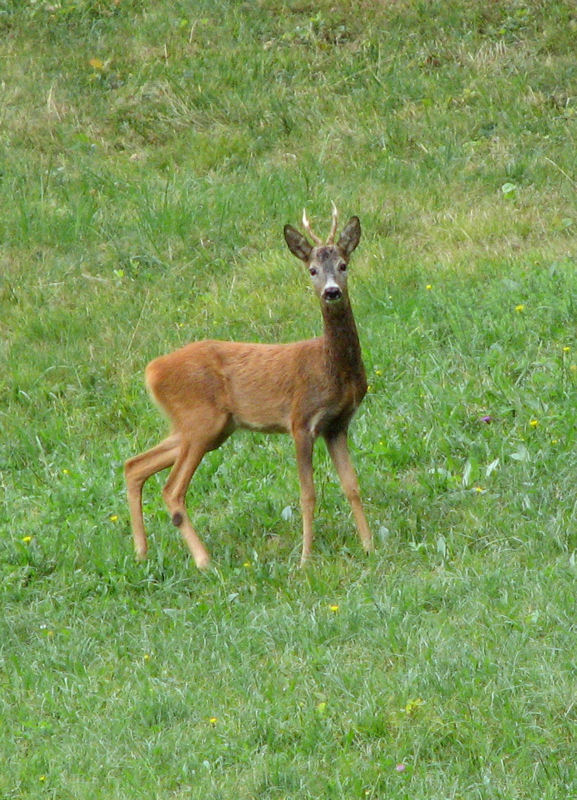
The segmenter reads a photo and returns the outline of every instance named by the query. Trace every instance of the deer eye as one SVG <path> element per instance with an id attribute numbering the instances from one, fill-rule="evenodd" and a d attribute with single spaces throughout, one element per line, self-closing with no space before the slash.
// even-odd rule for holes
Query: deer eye
<path id="1" fill-rule="evenodd" d="M 344 262 L 340 262 L 338 265 L 338 267 L 339 271 L 344 272 L 345 272 L 347 268 L 347 264 Z"/>
<path id="2" fill-rule="evenodd" d="M 317 269 L 314 267 L 310 267 L 309 270 L 310 275 L 313 276 L 317 275 Z"/>

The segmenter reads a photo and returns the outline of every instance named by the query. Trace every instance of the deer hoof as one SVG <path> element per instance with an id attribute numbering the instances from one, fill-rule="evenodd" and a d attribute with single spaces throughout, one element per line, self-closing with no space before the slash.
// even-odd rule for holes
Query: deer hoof
<path id="1" fill-rule="evenodd" d="M 195 564 L 199 570 L 206 570 L 210 566 L 211 562 L 210 556 L 206 553 L 195 556 Z"/>

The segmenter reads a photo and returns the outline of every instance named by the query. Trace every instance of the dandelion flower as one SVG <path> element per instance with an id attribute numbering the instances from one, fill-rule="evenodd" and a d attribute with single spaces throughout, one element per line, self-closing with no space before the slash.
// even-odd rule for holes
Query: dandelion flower
<path id="1" fill-rule="evenodd" d="M 21 541 L 26 544 L 30 543 L 32 541 L 33 537 L 29 535 L 24 537 L 23 537 Z"/>
<path id="2" fill-rule="evenodd" d="M 333 604 L 329 606 L 329 610 L 334 613 L 337 613 L 339 610 L 339 605 L 337 604 Z"/>
<path id="3" fill-rule="evenodd" d="M 571 347 L 569 346 L 564 346 L 563 349 L 563 353 L 569 353 L 571 349 Z"/>
<path id="4" fill-rule="evenodd" d="M 532 419 L 529 423 L 530 427 L 534 428 L 538 427 L 539 423 L 540 422 L 536 419 Z"/>
<path id="5" fill-rule="evenodd" d="M 427 291 L 431 291 L 433 287 L 432 288 L 432 284 L 427 284 L 425 288 L 426 288 Z"/>
<path id="6" fill-rule="evenodd" d="M 110 521 L 115 522 L 118 520 L 118 515 L 114 514 L 112 515 L 109 516 Z"/>
<path id="7" fill-rule="evenodd" d="M 523 304 L 519 304 L 515 306 L 515 311 L 519 313 L 523 312 L 525 309 L 525 305 Z"/>
<path id="8" fill-rule="evenodd" d="M 215 725 L 216 727 L 217 721 L 218 721 L 216 717 L 211 717 L 209 720 L 210 725 L 214 727 Z"/>

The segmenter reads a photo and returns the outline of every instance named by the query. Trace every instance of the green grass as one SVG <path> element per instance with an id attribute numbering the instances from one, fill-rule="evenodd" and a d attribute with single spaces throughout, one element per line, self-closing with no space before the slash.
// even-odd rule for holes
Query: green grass
<path id="1" fill-rule="evenodd" d="M 577 430 L 576 251 L 577 16 L 572 2 L 346 2 L 72 0 L 0 0 L 0 594 L 0 798 L 139 798 L 526 800 L 577 797 L 576 730 Z M 378 551 L 366 560 L 322 444 L 314 455 L 319 499 L 314 563 L 301 572 L 298 484 L 290 439 L 240 434 L 206 458 L 191 484 L 188 508 L 217 565 L 206 575 L 196 571 L 161 502 L 162 475 L 144 490 L 151 556 L 144 565 L 134 563 L 122 474 L 123 460 L 160 440 L 165 425 L 145 394 L 141 372 L 149 359 L 198 337 L 285 342 L 318 334 L 321 318 L 303 273 L 282 242 L 282 225 L 298 223 L 304 204 L 320 230 L 329 221 L 331 201 L 362 220 L 364 236 L 351 268 L 351 291 L 371 386 L 352 428 L 352 446 Z"/>

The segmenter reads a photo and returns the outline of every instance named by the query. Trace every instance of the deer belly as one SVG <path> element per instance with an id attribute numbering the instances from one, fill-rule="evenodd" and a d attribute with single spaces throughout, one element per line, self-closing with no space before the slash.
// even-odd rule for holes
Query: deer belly
<path id="1" fill-rule="evenodd" d="M 254 431 L 266 433 L 286 433 L 290 431 L 290 416 L 288 408 L 283 404 L 271 404 L 263 401 L 252 403 L 236 403 L 232 416 L 234 422 L 237 427 Z"/>
<path id="2" fill-rule="evenodd" d="M 264 433 L 288 433 L 288 427 L 283 424 L 272 422 L 267 422 L 255 420 L 253 421 L 245 419 L 234 418 L 235 425 L 239 428 Z"/>

